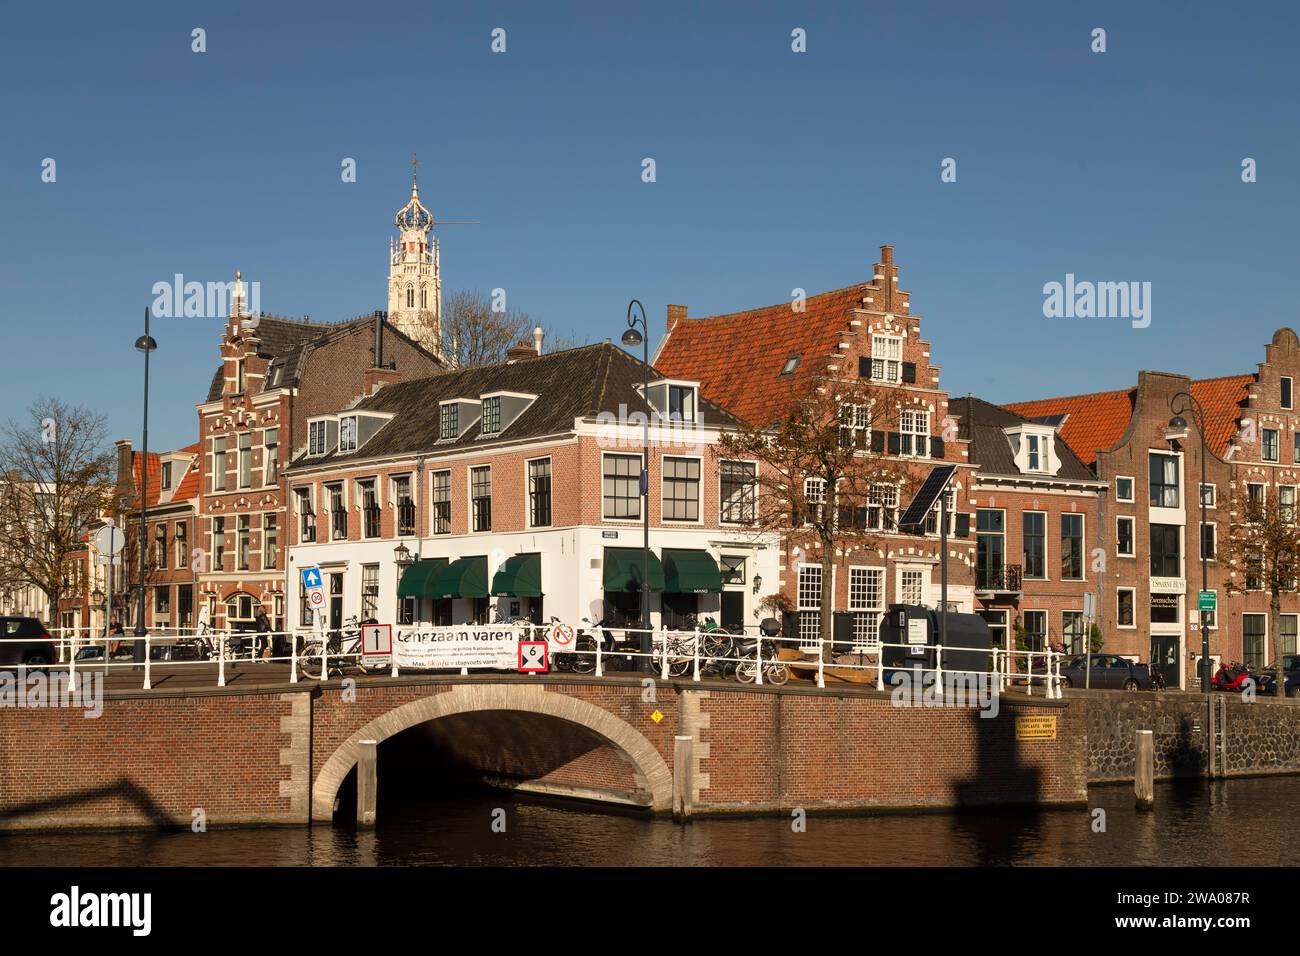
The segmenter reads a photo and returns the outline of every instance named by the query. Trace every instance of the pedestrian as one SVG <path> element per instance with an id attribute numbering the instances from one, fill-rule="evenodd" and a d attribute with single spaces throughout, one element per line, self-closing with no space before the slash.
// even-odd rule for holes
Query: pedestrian
<path id="1" fill-rule="evenodd" d="M 120 621 L 115 618 L 111 621 L 110 630 L 110 636 L 125 636 L 124 628 Z M 122 642 L 112 641 L 108 654 L 110 656 L 115 655 L 119 650 Z"/>
<path id="2" fill-rule="evenodd" d="M 266 612 L 264 607 L 260 606 L 255 619 L 255 625 L 258 633 L 257 644 L 257 652 L 259 659 L 268 659 L 272 658 L 271 638 L 272 624 Z"/>

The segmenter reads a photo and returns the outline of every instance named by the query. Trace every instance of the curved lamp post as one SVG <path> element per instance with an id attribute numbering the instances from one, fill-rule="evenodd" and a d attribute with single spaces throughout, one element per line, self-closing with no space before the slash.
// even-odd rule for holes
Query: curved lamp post
<path id="1" fill-rule="evenodd" d="M 1202 592 L 1208 591 L 1207 561 L 1203 536 L 1206 519 L 1206 506 L 1204 493 L 1207 453 L 1204 411 L 1199 401 L 1189 391 L 1180 391 L 1171 398 L 1170 407 L 1174 414 L 1169 423 L 1170 430 L 1187 430 L 1187 420 L 1182 416 L 1190 410 L 1194 417 L 1201 442 L 1201 480 L 1197 491 L 1200 502 L 1200 528 L 1198 532 L 1198 545 L 1201 554 Z M 1202 643 L 1202 653 L 1198 670 L 1201 690 L 1208 694 L 1211 690 L 1212 679 L 1209 644 L 1208 611 L 1199 609 L 1200 600 L 1198 595 L 1198 605 Z"/>
<path id="2" fill-rule="evenodd" d="M 641 623 L 643 630 L 640 635 L 640 648 L 644 656 L 651 649 L 649 600 L 650 586 L 648 571 L 650 550 L 649 537 L 649 500 L 648 467 L 650 454 L 649 443 L 649 414 L 647 413 L 644 424 L 643 441 L 643 458 L 639 481 L 639 489 L 642 500 L 643 534 L 643 574 L 641 584 Z M 650 373 L 648 350 L 648 325 L 643 305 L 636 298 L 629 302 L 627 313 L 627 328 L 620 339 L 623 344 L 631 348 L 640 344 L 643 348 L 643 398 L 649 405 L 648 392 Z M 638 667 L 646 671 L 649 666 L 648 657 L 638 657 Z"/>
<path id="3" fill-rule="evenodd" d="M 144 663 L 146 655 L 144 637 L 147 633 L 145 622 L 146 600 L 145 581 L 146 558 L 148 543 L 146 530 L 147 516 L 148 455 L 148 430 L 149 366 L 150 353 L 157 349 L 157 343 L 149 334 L 150 311 L 146 307 L 144 315 L 144 334 L 135 341 L 135 348 L 144 354 L 142 448 L 140 492 L 139 587 L 137 620 L 134 632 L 136 639 L 133 650 L 133 659 L 136 664 Z"/>

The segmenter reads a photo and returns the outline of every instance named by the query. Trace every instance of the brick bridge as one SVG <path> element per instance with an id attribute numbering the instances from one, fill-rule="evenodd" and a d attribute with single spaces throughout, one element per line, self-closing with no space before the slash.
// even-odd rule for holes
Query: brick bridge
<path id="1" fill-rule="evenodd" d="M 151 691 L 114 687 L 106 692 L 102 715 L 93 720 L 69 709 L 0 709 L 0 828 L 151 825 L 188 827 L 200 814 L 208 825 L 325 823 L 353 797 L 362 741 L 378 741 L 380 794 L 388 777 L 387 753 L 451 755 L 456 765 L 498 786 L 670 812 L 675 784 L 687 785 L 695 813 L 918 809 L 1005 805 L 1082 805 L 1087 797 L 1086 714 L 1071 702 L 1004 694 L 998 717 L 983 720 L 973 709 L 895 707 L 887 694 L 854 686 L 744 687 L 726 682 L 653 681 L 624 676 L 506 675 L 367 677 L 351 681 L 280 683 L 258 673 L 220 689 L 158 682 Z M 1016 716 L 1056 716 L 1056 740 L 1017 740 Z"/>

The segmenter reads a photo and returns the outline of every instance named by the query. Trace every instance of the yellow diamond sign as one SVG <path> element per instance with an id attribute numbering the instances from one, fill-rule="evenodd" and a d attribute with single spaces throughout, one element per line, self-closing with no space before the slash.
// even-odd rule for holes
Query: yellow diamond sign
<path id="1" fill-rule="evenodd" d="M 662 720 L 664 716 L 659 710 L 656 710 L 651 714 L 651 718 L 654 722 L 658 723 Z"/>

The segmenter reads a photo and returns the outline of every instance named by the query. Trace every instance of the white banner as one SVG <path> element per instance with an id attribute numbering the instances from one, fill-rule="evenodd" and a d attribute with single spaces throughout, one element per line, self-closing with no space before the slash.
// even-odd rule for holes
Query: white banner
<path id="1" fill-rule="evenodd" d="M 516 671 L 519 665 L 518 645 L 522 628 L 506 625 L 464 625 L 447 627 L 402 628 L 395 633 L 394 646 L 397 666 L 404 668 L 441 669 L 480 668 Z"/>

